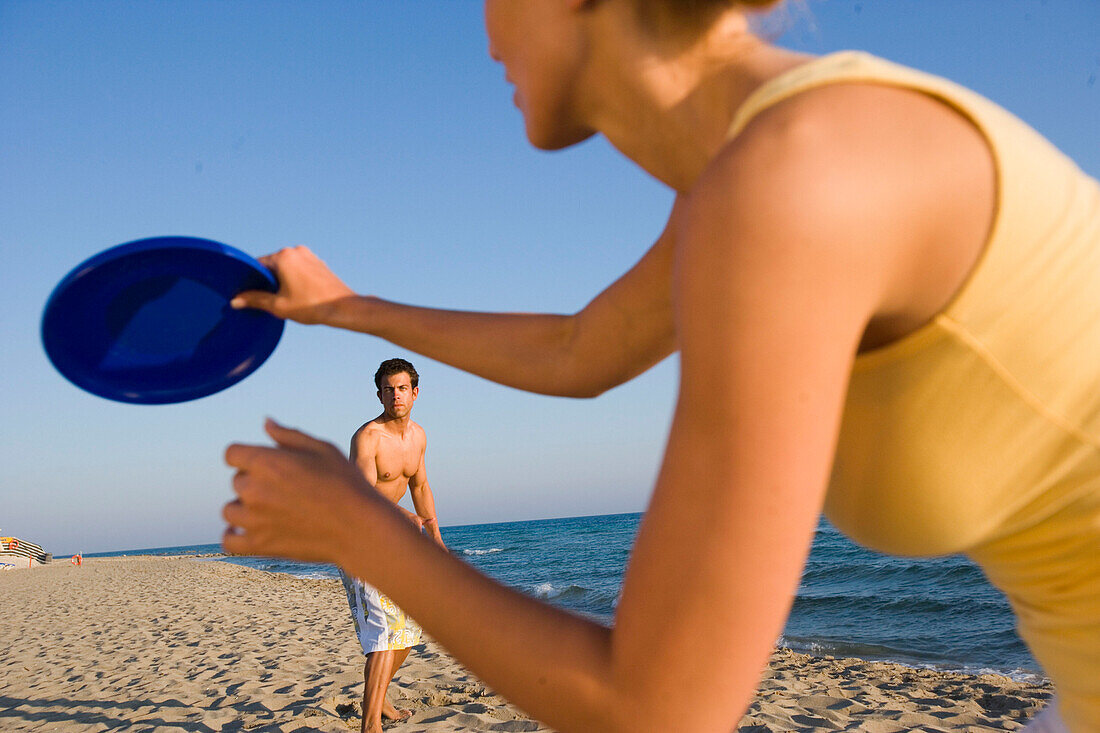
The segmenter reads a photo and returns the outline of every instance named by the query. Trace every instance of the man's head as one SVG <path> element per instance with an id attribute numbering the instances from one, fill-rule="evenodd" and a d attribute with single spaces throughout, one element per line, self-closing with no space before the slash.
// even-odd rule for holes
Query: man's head
<path id="1" fill-rule="evenodd" d="M 387 416 L 393 418 L 402 418 L 409 414 L 418 395 L 418 373 L 410 362 L 399 358 L 385 360 L 376 371 L 375 382 L 378 389 L 377 394 Z"/>

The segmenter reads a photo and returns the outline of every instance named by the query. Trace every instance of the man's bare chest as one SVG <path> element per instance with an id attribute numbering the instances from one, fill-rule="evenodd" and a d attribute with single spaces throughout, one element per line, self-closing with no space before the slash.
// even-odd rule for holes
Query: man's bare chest
<path id="1" fill-rule="evenodd" d="M 403 486 L 416 473 L 420 465 L 421 451 L 417 445 L 404 445 L 394 441 L 383 441 L 376 455 L 375 459 L 378 481 L 382 483 L 389 482 L 400 482 Z"/>

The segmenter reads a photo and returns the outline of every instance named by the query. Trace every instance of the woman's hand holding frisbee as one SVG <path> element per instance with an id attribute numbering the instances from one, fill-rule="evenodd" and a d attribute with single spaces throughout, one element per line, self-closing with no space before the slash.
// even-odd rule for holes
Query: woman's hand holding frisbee
<path id="1" fill-rule="evenodd" d="M 279 283 L 279 292 L 247 291 L 239 293 L 231 302 L 233 308 L 254 308 L 266 311 L 275 316 L 305 324 L 328 323 L 335 304 L 345 298 L 354 297 L 355 293 L 329 269 L 327 265 L 307 247 L 299 246 L 283 249 L 258 260 L 273 272 Z"/>

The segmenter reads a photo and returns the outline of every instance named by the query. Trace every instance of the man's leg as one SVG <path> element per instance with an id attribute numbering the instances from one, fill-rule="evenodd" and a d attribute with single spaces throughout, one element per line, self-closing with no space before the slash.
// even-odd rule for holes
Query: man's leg
<path id="1" fill-rule="evenodd" d="M 394 657 L 390 677 L 391 681 L 395 677 L 398 670 L 407 658 L 411 650 L 410 648 L 406 648 L 402 649 L 394 650 Z"/>
<path id="2" fill-rule="evenodd" d="M 385 692 L 391 678 L 390 674 L 393 664 L 394 650 L 371 652 L 367 655 L 364 671 L 365 684 L 364 689 L 362 729 L 362 733 L 382 733 L 381 721 L 382 709 L 385 702 Z"/>
<path id="3" fill-rule="evenodd" d="M 384 698 L 381 712 L 383 717 L 393 720 L 403 720 L 407 718 L 411 715 L 411 711 L 396 708 L 389 700 Z M 390 651 L 393 656 L 393 660 L 387 684 L 387 690 L 390 683 L 396 675 L 398 669 L 403 664 L 410 652 L 409 648 Z"/>

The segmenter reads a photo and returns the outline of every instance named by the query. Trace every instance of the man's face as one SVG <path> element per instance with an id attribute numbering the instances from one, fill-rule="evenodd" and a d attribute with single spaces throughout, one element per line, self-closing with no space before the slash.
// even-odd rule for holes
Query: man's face
<path id="1" fill-rule="evenodd" d="M 412 386 L 409 374 L 404 371 L 396 374 L 384 377 L 381 381 L 381 387 L 377 393 L 387 415 L 392 418 L 403 418 L 409 414 L 418 395 L 418 388 Z"/>

